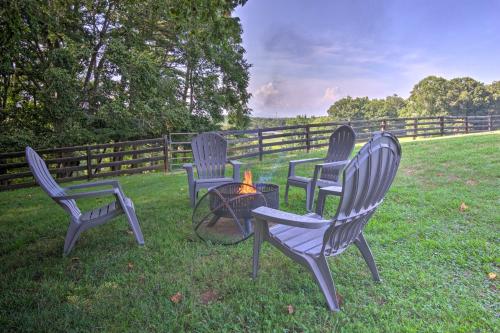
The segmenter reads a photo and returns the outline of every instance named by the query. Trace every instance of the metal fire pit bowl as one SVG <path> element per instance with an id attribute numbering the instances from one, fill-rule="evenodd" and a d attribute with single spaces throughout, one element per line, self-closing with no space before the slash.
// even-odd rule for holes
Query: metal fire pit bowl
<path id="1" fill-rule="evenodd" d="M 195 232 L 203 240 L 221 244 L 234 244 L 246 239 L 253 234 L 251 210 L 263 206 L 279 209 L 279 186 L 274 184 L 262 183 L 257 183 L 254 186 L 242 183 L 230 183 L 218 186 L 209 190 L 198 202 L 193 213 L 192 221 Z M 242 193 L 242 190 L 249 190 L 254 193 Z"/>

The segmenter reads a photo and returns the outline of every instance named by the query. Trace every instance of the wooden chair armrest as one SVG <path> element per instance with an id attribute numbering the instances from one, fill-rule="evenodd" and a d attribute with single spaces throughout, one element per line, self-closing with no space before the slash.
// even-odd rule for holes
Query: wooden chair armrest
<path id="1" fill-rule="evenodd" d="M 78 184 L 68 186 L 63 189 L 65 190 L 69 190 L 82 189 L 92 187 L 108 186 L 112 186 L 116 188 L 121 188 L 119 181 L 115 180 L 105 180 L 103 181 L 93 182 Z"/>
<path id="2" fill-rule="evenodd" d="M 299 164 L 310 163 L 324 160 L 324 158 L 309 158 L 311 159 L 295 160 L 289 161 L 289 164 L 288 177 L 294 176 L 295 174 L 295 166 Z"/>
<path id="3" fill-rule="evenodd" d="M 193 167 L 195 166 L 191 163 L 187 163 L 182 165 L 183 169 L 185 169 L 187 174 L 188 180 L 188 184 L 190 184 L 190 187 L 194 182 L 194 172 Z"/>
<path id="4" fill-rule="evenodd" d="M 311 159 L 294 160 L 289 161 L 290 166 L 291 164 L 295 164 L 293 165 L 301 164 L 315 162 L 324 160 L 324 158 L 309 158 Z"/>
<path id="5" fill-rule="evenodd" d="M 106 196 L 115 195 L 116 197 L 119 193 L 120 192 L 115 189 L 108 189 L 110 190 L 105 190 L 93 191 L 85 192 L 70 194 L 63 194 L 55 196 L 52 198 L 58 201 L 65 200 L 75 200 L 83 198 L 99 197 Z"/>
<path id="6" fill-rule="evenodd" d="M 332 223 L 332 221 L 320 219 L 308 216 L 304 216 L 286 212 L 274 209 L 267 207 L 263 206 L 256 209 L 252 210 L 252 214 L 256 219 L 256 221 L 262 221 L 269 222 L 291 226 L 310 229 L 317 229 L 325 226 Z"/>
<path id="7" fill-rule="evenodd" d="M 328 162 L 324 163 L 316 164 L 317 167 L 336 167 L 340 169 L 341 168 L 346 165 L 351 161 L 349 160 L 344 160 L 342 161 Z"/>
<path id="8" fill-rule="evenodd" d="M 239 182 L 240 180 L 240 167 L 245 164 L 236 160 L 228 160 L 227 162 L 232 165 L 233 169 L 233 178 L 234 182 Z"/>
<path id="9" fill-rule="evenodd" d="M 228 163 L 234 166 L 237 165 L 244 165 L 245 163 L 235 160 L 228 160 Z"/>

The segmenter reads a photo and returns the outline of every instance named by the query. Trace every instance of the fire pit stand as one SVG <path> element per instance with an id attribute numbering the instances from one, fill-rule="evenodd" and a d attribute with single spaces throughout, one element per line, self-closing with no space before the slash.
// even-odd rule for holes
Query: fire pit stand
<path id="1" fill-rule="evenodd" d="M 242 183 L 230 183 L 218 186 L 211 189 L 200 199 L 195 208 L 192 219 L 194 230 L 201 239 L 215 243 L 230 244 L 234 244 L 246 239 L 253 234 L 253 230 L 251 220 L 251 211 L 256 208 L 261 206 L 265 206 L 273 208 L 279 208 L 279 187 L 273 184 L 261 183 L 250 185 Z"/>

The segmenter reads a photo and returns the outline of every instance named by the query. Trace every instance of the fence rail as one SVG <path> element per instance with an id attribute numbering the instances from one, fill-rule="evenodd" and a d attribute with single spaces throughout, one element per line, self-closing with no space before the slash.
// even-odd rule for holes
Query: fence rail
<path id="1" fill-rule="evenodd" d="M 260 161 L 266 155 L 299 150 L 309 151 L 327 146 L 329 135 L 339 125 L 347 123 L 352 126 L 357 135 L 357 141 L 367 141 L 375 131 L 389 131 L 401 138 L 408 137 L 413 138 L 473 133 L 500 129 L 500 115 L 490 115 L 488 116 L 396 118 L 375 120 L 359 120 L 347 122 L 337 122 L 299 125 L 242 130 L 219 131 L 227 139 L 229 156 L 234 159 L 241 158 L 258 157 Z M 160 138 L 104 144 L 44 149 L 37 150 L 45 159 L 50 171 L 59 182 L 90 179 L 127 174 L 141 173 L 162 170 L 166 172 L 180 168 L 182 164 L 192 161 L 192 152 L 190 148 L 190 139 L 198 133 L 171 133 Z M 24 157 L 24 152 L 0 153 L 0 190 L 6 190 L 33 186 L 35 183 Z"/>

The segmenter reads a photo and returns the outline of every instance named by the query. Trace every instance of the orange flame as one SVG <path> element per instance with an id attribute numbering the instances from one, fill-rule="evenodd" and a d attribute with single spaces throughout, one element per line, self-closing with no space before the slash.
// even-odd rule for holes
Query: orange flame
<path id="1" fill-rule="evenodd" d="M 244 174 L 244 178 L 243 182 L 245 185 L 241 185 L 239 191 L 240 195 L 241 194 L 255 193 L 256 191 L 254 187 L 253 189 L 252 176 L 252 172 L 249 170 L 245 170 Z M 251 185 L 249 186 L 245 186 L 247 185 Z"/>

